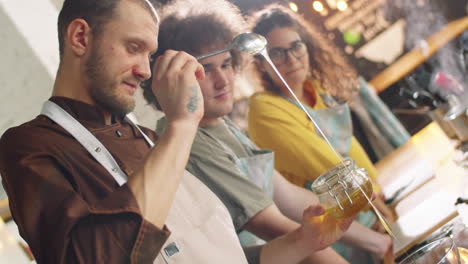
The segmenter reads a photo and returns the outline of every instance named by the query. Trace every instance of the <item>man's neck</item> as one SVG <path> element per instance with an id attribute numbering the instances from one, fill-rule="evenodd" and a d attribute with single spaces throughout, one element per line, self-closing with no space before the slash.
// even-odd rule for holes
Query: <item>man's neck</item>
<path id="1" fill-rule="evenodd" d="M 52 96 L 57 96 L 64 97 L 72 99 L 86 103 L 92 105 L 98 105 L 95 101 L 89 94 L 87 88 L 83 84 L 83 80 L 72 75 L 67 74 L 59 69 L 54 85 Z M 110 125 L 112 120 L 111 121 L 112 114 L 106 111 L 102 111 L 104 115 L 105 124 Z"/>
<path id="2" fill-rule="evenodd" d="M 222 117 L 218 117 L 214 118 L 202 118 L 199 124 L 199 128 L 200 127 L 208 126 L 216 124 L 220 122 L 222 122 Z"/>

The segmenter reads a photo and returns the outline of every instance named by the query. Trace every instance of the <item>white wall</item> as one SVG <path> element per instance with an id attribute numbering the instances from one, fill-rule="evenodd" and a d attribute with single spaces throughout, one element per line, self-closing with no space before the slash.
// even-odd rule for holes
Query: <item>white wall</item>
<path id="1" fill-rule="evenodd" d="M 10 1 L 6 0 L 0 0 L 0 23 L 2 27 L 0 34 L 0 57 L 3 61 L 0 65 L 0 87 L 2 96 L 0 100 L 0 135 L 8 128 L 21 123 L 34 117 L 40 109 L 40 103 L 49 97 L 53 81 L 54 66 L 58 61 L 58 57 L 48 51 L 54 45 L 54 41 L 45 41 L 41 39 L 53 39 L 54 33 L 46 28 L 50 26 L 51 16 L 56 16 L 57 11 L 48 0 L 37 0 L 33 1 L 23 0 Z"/>
<path id="2" fill-rule="evenodd" d="M 55 7 L 59 10 L 61 7 L 63 3 L 63 0 L 50 0 L 54 6 L 57 6 Z"/>

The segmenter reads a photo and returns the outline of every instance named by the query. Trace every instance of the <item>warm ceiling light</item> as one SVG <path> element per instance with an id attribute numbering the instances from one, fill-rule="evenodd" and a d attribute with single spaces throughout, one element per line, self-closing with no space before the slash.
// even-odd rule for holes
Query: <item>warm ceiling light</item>
<path id="1" fill-rule="evenodd" d="M 324 11 L 324 7 L 322 3 L 319 1 L 314 1 L 312 5 L 313 5 L 314 10 L 320 13 Z"/>
<path id="2" fill-rule="evenodd" d="M 340 0 L 342 1 L 338 1 L 337 4 L 337 9 L 341 11 L 345 11 L 348 7 L 348 5 L 346 1 Z"/>
<path id="3" fill-rule="evenodd" d="M 289 2 L 289 6 L 292 11 L 297 12 L 298 12 L 298 8 L 297 4 L 293 2 Z"/>

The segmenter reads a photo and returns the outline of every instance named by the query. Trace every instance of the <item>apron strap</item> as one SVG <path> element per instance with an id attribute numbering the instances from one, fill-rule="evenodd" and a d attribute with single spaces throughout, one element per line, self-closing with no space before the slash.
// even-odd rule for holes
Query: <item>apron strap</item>
<path id="1" fill-rule="evenodd" d="M 49 118 L 61 126 L 75 138 L 114 178 L 120 186 L 126 183 L 128 178 L 126 174 L 122 170 L 105 146 L 80 123 L 67 112 L 56 104 L 50 101 L 46 101 L 43 106 L 41 113 Z"/>
<path id="2" fill-rule="evenodd" d="M 227 117 L 224 117 L 223 119 L 226 125 L 230 131 L 239 141 L 244 146 L 253 150 L 260 150 L 260 148 L 253 143 L 250 139 L 239 130 L 232 120 Z"/>

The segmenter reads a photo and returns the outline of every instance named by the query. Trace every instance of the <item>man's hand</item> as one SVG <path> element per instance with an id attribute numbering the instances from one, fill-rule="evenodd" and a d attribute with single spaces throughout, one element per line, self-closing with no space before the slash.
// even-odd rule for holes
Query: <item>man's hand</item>
<path id="1" fill-rule="evenodd" d="M 301 228 L 301 238 L 299 243 L 304 247 L 308 247 L 311 252 L 324 249 L 338 240 L 349 227 L 357 215 L 343 219 L 337 219 L 325 213 L 325 210 L 320 206 L 310 206 L 304 211 L 303 218 L 303 222 Z"/>
<path id="2" fill-rule="evenodd" d="M 342 237 L 342 236 L 350 226 L 359 213 L 347 218 L 341 219 L 337 219 L 325 213 L 325 210 L 319 205 L 312 205 L 305 209 L 303 215 L 303 219 L 301 228 L 301 240 L 299 243 L 313 251 L 321 250 L 331 245 Z M 375 200 L 377 197 L 376 193 L 372 193 L 371 200 Z"/>
<path id="3" fill-rule="evenodd" d="M 197 80 L 204 78 L 203 66 L 198 63 L 196 59 L 186 53 L 168 50 L 163 55 L 158 57 L 154 65 L 152 85 L 152 90 L 167 118 L 167 124 L 165 132 L 158 139 L 158 143 L 147 156 L 143 164 L 129 179 L 128 184 L 136 199 L 141 212 L 144 218 L 159 228 L 163 228 L 171 206 L 184 173 L 199 122 L 204 113 L 202 94 Z"/>
<path id="4" fill-rule="evenodd" d="M 155 63 L 153 74 L 152 90 L 159 102 L 168 122 L 179 121 L 189 121 L 198 123 L 204 114 L 203 99 L 198 80 L 202 80 L 205 76 L 203 66 L 192 56 L 184 52 L 169 50 L 162 55 L 158 57 Z"/>

